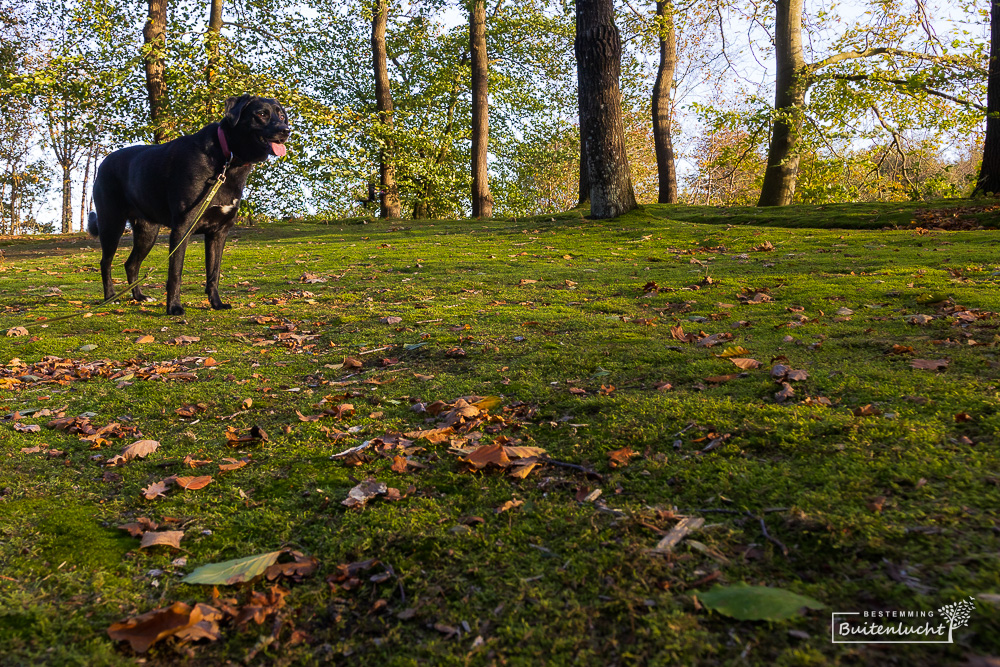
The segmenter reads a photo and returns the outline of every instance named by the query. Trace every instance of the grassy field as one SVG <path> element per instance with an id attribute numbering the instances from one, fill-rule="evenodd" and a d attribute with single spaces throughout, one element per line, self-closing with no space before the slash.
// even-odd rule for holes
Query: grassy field
<path id="1" fill-rule="evenodd" d="M 757 210 L 654 206 L 613 221 L 588 221 L 577 212 L 518 221 L 293 221 L 239 229 L 226 248 L 222 293 L 234 309 L 212 312 L 202 294 L 201 239 L 188 250 L 184 318 L 165 316 L 162 267 L 145 288 L 159 303 L 92 306 L 101 291 L 96 243 L 80 236 L 0 240 L 0 345 L 0 665 L 231 664 L 946 665 L 1000 655 L 1000 308 L 998 240 L 988 201 L 933 205 L 864 205 Z M 932 610 L 973 595 L 977 608 L 951 644 L 831 644 L 830 612 L 897 609 Z M 216 641 L 161 640 L 142 655 L 106 634 L 109 625 L 178 602 L 221 609 Z M 710 609 L 699 599 L 714 587 L 742 582 L 794 591 L 826 605 L 781 621 L 740 621 Z M 305 554 L 278 579 L 215 587 L 180 581 L 200 566 L 284 549 Z M 684 518 L 705 521 L 669 551 L 655 547 Z M 364 506 L 346 507 L 347 494 L 371 479 L 386 486 Z M 145 458 L 114 460 L 125 446 L 143 439 L 160 443 Z M 143 529 L 178 542 L 142 547 Z M 41 319 L 70 312 L 86 315 L 45 325 Z M 162 242 L 146 265 L 161 265 L 167 252 Z M 331 456 L 367 442 L 366 450 L 340 459 Z"/>

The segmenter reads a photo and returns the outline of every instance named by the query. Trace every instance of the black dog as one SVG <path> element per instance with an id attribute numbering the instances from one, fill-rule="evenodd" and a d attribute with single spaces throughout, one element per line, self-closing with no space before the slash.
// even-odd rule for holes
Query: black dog
<path id="1" fill-rule="evenodd" d="M 210 124 L 196 133 L 159 145 L 134 146 L 118 150 L 107 156 L 99 168 L 93 189 L 96 212 L 90 212 L 88 230 L 92 236 L 99 236 L 102 248 L 101 270 L 105 299 L 110 299 L 115 293 L 111 277 L 112 262 L 127 221 L 133 228 L 133 248 L 125 263 L 126 275 L 130 284 L 137 279 L 140 266 L 154 245 L 161 225 L 170 228 L 170 250 L 178 249 L 170 257 L 167 284 L 167 314 L 184 315 L 180 299 L 181 276 L 187 240 L 179 247 L 216 178 L 225 171 L 225 180 L 194 230 L 205 235 L 206 271 L 206 293 L 213 309 L 229 309 L 221 300 L 218 291 L 222 253 L 229 232 L 233 226 L 245 184 L 254 164 L 265 161 L 269 155 L 283 156 L 290 129 L 285 111 L 276 100 L 245 95 L 227 99 L 225 115 L 221 122 Z M 147 300 L 137 285 L 132 291 L 135 300 Z"/>

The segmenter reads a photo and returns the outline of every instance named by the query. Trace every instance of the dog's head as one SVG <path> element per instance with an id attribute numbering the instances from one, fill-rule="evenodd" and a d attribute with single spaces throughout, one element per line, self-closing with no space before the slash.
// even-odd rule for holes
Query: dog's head
<path id="1" fill-rule="evenodd" d="M 276 100 L 243 94 L 245 95 L 227 98 L 224 117 L 221 122 L 232 151 L 238 158 L 251 162 L 260 162 L 266 160 L 269 155 L 283 156 L 285 152 L 284 144 L 289 137 L 290 129 L 286 112 Z"/>

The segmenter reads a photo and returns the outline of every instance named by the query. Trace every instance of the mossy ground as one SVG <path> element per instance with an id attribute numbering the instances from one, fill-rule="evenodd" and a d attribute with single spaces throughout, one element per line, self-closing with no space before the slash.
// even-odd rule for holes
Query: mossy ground
<path id="1" fill-rule="evenodd" d="M 521 221 L 285 222 L 239 230 L 226 249 L 222 292 L 234 310 L 213 312 L 202 297 L 201 239 L 188 251 L 184 318 L 165 316 L 161 267 L 145 289 L 161 303 L 92 308 L 100 289 L 96 243 L 79 236 L 3 241 L 0 330 L 32 323 L 31 337 L 2 338 L 3 358 L 156 361 L 211 355 L 220 365 L 196 368 L 197 382 L 95 379 L 0 391 L 0 412 L 67 405 L 67 416 L 93 411 L 95 424 L 119 421 L 162 443 L 157 453 L 107 472 L 90 456 L 117 452 L 118 440 L 100 450 L 58 430 L 17 433 L 7 421 L 0 430 L 0 664 L 130 664 L 139 658 L 103 632 L 112 622 L 180 600 L 205 603 L 212 591 L 178 582 L 194 566 L 292 546 L 320 559 L 320 571 L 289 589 L 277 642 L 259 645 L 275 625 L 226 628 L 222 641 L 184 650 L 160 643 L 145 656 L 147 664 L 240 662 L 253 653 L 253 664 L 593 664 L 942 665 L 1000 652 L 1000 610 L 983 599 L 952 645 L 833 645 L 828 611 L 934 608 L 969 596 L 1000 593 L 1000 315 L 962 324 L 942 304 L 1000 313 L 998 239 L 993 231 L 912 231 L 913 205 L 863 205 L 771 211 L 652 206 L 614 221 L 589 221 L 576 212 Z M 381 457 L 354 469 L 329 459 L 331 454 L 385 432 L 424 429 L 426 416 L 410 409 L 415 401 L 453 400 L 464 395 L 500 395 L 505 406 L 524 401 L 537 411 L 517 436 L 603 476 L 598 481 L 570 468 L 547 466 L 520 481 L 495 472 L 470 473 L 440 444 L 417 456 L 428 468 L 400 475 Z M 778 586 L 817 598 L 829 607 L 787 623 L 738 622 L 699 608 L 697 594 L 718 582 Z M 180 459 L 235 456 L 223 432 L 255 425 L 270 433 L 269 441 L 246 444 L 249 466 L 219 475 L 209 487 L 147 501 L 139 490 L 171 474 L 210 474 L 215 468 L 185 469 Z M 139 517 L 181 519 L 186 553 L 145 549 L 116 526 Z M 389 565 L 396 576 L 349 591 L 332 591 L 325 579 L 338 565 L 372 558 Z M 350 488 L 370 475 L 413 494 L 397 502 L 375 501 L 361 511 L 340 505 Z M 674 522 L 670 510 L 708 520 L 668 558 L 648 553 Z M 740 370 L 715 354 L 740 344 L 765 366 L 727 382 L 705 380 Z M 325 395 L 348 393 L 354 417 L 303 422 Z M 779 362 L 809 374 L 781 404 L 768 367 Z M 734 339 L 709 350 L 673 339 L 669 329 L 680 323 L 686 332 L 731 333 Z M 255 345 L 280 333 L 252 316 L 272 316 L 313 340 Z M 626 466 L 610 468 L 608 452 L 628 446 L 639 454 Z M 322 427 L 363 427 L 353 438 L 332 443 Z M 75 310 L 95 315 L 37 326 L 36 319 Z M 748 290 L 766 290 L 774 301 L 747 305 L 737 297 Z M 912 359 L 947 359 L 944 371 L 911 369 Z M 180 418 L 174 410 L 192 402 L 208 405 L 196 418 Z M 52 459 L 20 449 L 43 444 L 67 453 Z M 577 501 L 583 487 L 603 490 L 598 503 Z M 347 355 L 365 361 L 363 369 L 333 368 Z M 163 344 L 181 334 L 202 339 L 183 348 Z M 710 432 L 732 436 L 704 453 Z M 499 515 L 493 510 L 514 497 L 525 504 Z M 936 317 L 923 327 L 905 321 L 913 313 Z M 292 627 L 307 632 L 308 640 L 290 645 Z M 870 404 L 878 414 L 855 417 L 854 410 Z M 789 554 L 764 536 L 759 518 Z M 146 262 L 162 264 L 165 242 Z M 989 212 L 978 211 L 979 225 L 992 226 Z M 895 345 L 914 348 L 911 354 L 889 354 Z M 307 271 L 328 282 L 300 282 Z"/>

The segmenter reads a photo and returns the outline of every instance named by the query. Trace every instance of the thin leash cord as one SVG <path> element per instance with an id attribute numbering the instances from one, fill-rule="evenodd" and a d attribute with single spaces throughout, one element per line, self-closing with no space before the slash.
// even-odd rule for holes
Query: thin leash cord
<path id="1" fill-rule="evenodd" d="M 231 161 L 231 157 L 227 161 L 207 196 L 203 200 L 193 221 L 179 243 L 167 254 L 167 262 L 177 250 L 183 247 L 208 208 L 218 191 L 226 180 L 226 173 Z M 143 275 L 112 296 L 99 303 L 95 307 L 100 308 L 116 300 L 144 281 L 157 267 L 150 267 Z M 57 321 L 83 316 L 84 311 L 70 314 L 38 321 L 34 323 L 23 325 L 26 329 Z"/>

